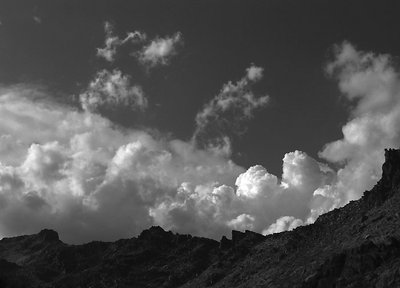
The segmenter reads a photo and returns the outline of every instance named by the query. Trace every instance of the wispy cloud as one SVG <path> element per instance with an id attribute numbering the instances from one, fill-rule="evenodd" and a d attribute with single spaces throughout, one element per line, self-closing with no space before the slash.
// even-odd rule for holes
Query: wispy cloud
<path id="1" fill-rule="evenodd" d="M 97 48 L 97 56 L 101 57 L 110 62 L 114 62 L 118 47 L 128 43 L 138 43 L 142 42 L 146 40 L 146 34 L 139 31 L 128 32 L 125 38 L 121 39 L 115 35 L 113 25 L 109 22 L 105 22 L 104 25 L 105 36 L 104 47 L 102 48 Z"/>
<path id="2" fill-rule="evenodd" d="M 168 65 L 172 57 L 176 56 L 179 48 L 183 45 L 183 37 L 179 31 L 171 36 L 159 37 L 147 41 L 147 36 L 144 32 L 138 31 L 130 32 L 126 33 L 126 38 L 121 38 L 115 34 L 114 27 L 110 22 L 106 21 L 104 24 L 105 38 L 104 43 L 104 47 L 100 48 L 97 48 L 97 56 L 103 58 L 109 62 L 114 62 L 119 47 L 129 44 L 142 44 L 139 46 L 134 48 L 130 55 L 136 58 L 140 64 L 144 66 L 148 69 L 161 65 Z"/>
<path id="3" fill-rule="evenodd" d="M 204 105 L 203 109 L 197 114 L 195 119 L 196 123 L 196 128 L 193 137 L 193 141 L 201 145 L 214 145 L 221 146 L 226 140 L 225 136 L 229 133 L 242 133 L 244 129 L 243 122 L 252 118 L 255 110 L 266 106 L 270 97 L 266 95 L 256 95 L 252 90 L 253 84 L 261 80 L 263 76 L 263 68 L 252 65 L 246 69 L 246 75 L 235 83 L 229 82 L 222 87 L 221 91 L 217 95 Z"/>

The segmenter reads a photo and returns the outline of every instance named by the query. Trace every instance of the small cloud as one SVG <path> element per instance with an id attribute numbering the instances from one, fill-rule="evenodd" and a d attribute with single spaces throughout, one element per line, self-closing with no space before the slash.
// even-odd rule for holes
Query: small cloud
<path id="1" fill-rule="evenodd" d="M 37 16 L 33 16 L 33 19 L 37 24 L 41 24 L 42 23 L 42 19 L 41 18 Z"/>
<path id="2" fill-rule="evenodd" d="M 183 40 L 182 35 L 179 31 L 173 35 L 162 38 L 158 37 L 151 41 L 151 43 L 143 48 L 141 52 L 132 54 L 137 57 L 140 62 L 144 65 L 151 68 L 160 65 L 167 65 L 170 63 L 170 59 L 177 54 L 177 50 L 179 46 L 183 45 Z"/>
<path id="3" fill-rule="evenodd" d="M 86 91 L 79 96 L 79 97 L 83 110 L 96 111 L 101 106 L 113 109 L 120 106 L 129 107 L 134 110 L 144 110 L 147 106 L 148 102 L 141 87 L 138 85 L 131 85 L 131 78 L 127 75 L 123 75 L 121 71 L 115 68 L 113 71 L 103 70 L 97 73 L 94 80 L 89 85 Z"/>
<path id="4" fill-rule="evenodd" d="M 117 52 L 117 48 L 128 43 L 140 43 L 146 39 L 146 34 L 139 31 L 128 32 L 125 38 L 121 39 L 115 35 L 113 25 L 109 22 L 104 22 L 104 30 L 106 35 L 104 43 L 105 47 L 101 48 L 97 48 L 97 57 L 101 57 L 110 62 L 112 62 L 115 60 L 115 56 Z"/>
<path id="5" fill-rule="evenodd" d="M 296 219 L 295 217 L 291 216 L 285 216 L 276 220 L 276 222 L 270 225 L 267 229 L 262 232 L 263 235 L 278 233 L 285 231 L 290 231 L 304 224 L 302 220 L 300 219 Z"/>
<path id="6" fill-rule="evenodd" d="M 256 81 L 260 80 L 263 76 L 263 68 L 252 65 L 250 67 L 246 69 L 247 73 L 247 78 L 251 81 Z"/>

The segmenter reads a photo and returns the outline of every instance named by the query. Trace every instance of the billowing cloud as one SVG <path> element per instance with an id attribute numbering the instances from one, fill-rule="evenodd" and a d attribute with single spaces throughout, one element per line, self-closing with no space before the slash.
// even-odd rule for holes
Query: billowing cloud
<path id="1" fill-rule="evenodd" d="M 338 79 L 340 90 L 348 100 L 351 108 L 349 121 L 343 126 L 343 139 L 327 144 L 319 155 L 327 164 L 315 160 L 303 152 L 297 151 L 286 154 L 283 160 L 283 173 L 280 179 L 259 165 L 251 167 L 245 172 L 239 175 L 235 181 L 236 187 L 223 185 L 194 186 L 186 185 L 179 197 L 162 202 L 157 208 L 152 210 L 153 215 L 162 215 L 160 223 L 172 229 L 204 233 L 216 238 L 230 228 L 242 230 L 249 229 L 267 234 L 290 230 L 305 223 L 312 223 L 321 214 L 346 204 L 351 200 L 358 199 L 364 191 L 371 188 L 380 179 L 384 148 L 397 147 L 400 142 L 400 106 L 400 81 L 398 73 L 392 66 L 390 56 L 357 51 L 349 42 L 336 47 L 335 59 L 327 65 L 327 72 Z M 176 216 L 187 216 L 190 210 L 196 210 L 190 216 L 195 216 L 197 227 L 205 223 L 214 223 L 213 229 L 188 227 L 187 223 L 181 226 Z M 248 70 L 248 78 L 258 79 L 260 74 L 258 70 Z M 329 167 L 331 163 L 340 168 L 336 170 Z"/>
<path id="2" fill-rule="evenodd" d="M 263 75 L 263 68 L 252 65 L 246 69 L 245 76 L 235 83 L 229 82 L 222 87 L 221 91 L 217 95 L 204 105 L 203 109 L 197 114 L 195 119 L 196 123 L 196 127 L 192 140 L 201 146 L 219 146 L 223 147 L 227 145 L 227 138 L 225 138 L 227 133 L 243 133 L 244 129 L 243 122 L 252 118 L 255 110 L 264 107 L 268 102 L 270 96 L 262 95 L 264 96 L 255 95 L 252 90 L 252 85 L 262 79 Z"/>
<path id="3" fill-rule="evenodd" d="M 133 43 L 133 44 L 142 42 L 146 40 L 146 34 L 140 31 L 128 32 L 125 38 L 121 39 L 115 35 L 113 25 L 109 22 L 106 21 L 104 24 L 105 38 L 104 45 L 106 46 L 102 48 L 97 48 L 97 57 L 101 57 L 110 62 L 114 62 L 118 47 L 128 43 Z"/>
<path id="4" fill-rule="evenodd" d="M 182 183 L 190 183 L 195 186 L 205 183 L 216 183 L 233 185 L 236 177 L 245 170 L 228 159 L 207 151 L 195 149 L 191 144 L 176 139 L 160 138 L 143 131 L 118 128 L 111 122 L 98 114 L 94 114 L 87 110 L 79 111 L 52 101 L 45 95 L 32 96 L 32 88 L 11 87 L 2 91 L 0 98 L 0 132 L 2 143 L 0 174 L 0 232 L 2 236 L 36 232 L 44 227 L 57 229 L 64 240 L 72 242 L 88 241 L 94 239 L 110 240 L 134 235 L 155 222 L 149 210 L 165 199 L 176 196 Z M 8 145 L 13 142 L 19 145 Z"/>
<path id="5" fill-rule="evenodd" d="M 100 71 L 96 74 L 94 79 L 89 85 L 86 91 L 79 96 L 82 108 L 86 110 L 95 111 L 100 107 L 105 107 L 109 109 L 114 109 L 122 106 L 125 107 L 129 107 L 133 110 L 144 110 L 147 106 L 148 102 L 141 87 L 138 85 L 132 85 L 130 76 L 121 74 L 123 73 L 119 70 L 115 69 L 112 72 L 105 70 Z"/>
<path id="6" fill-rule="evenodd" d="M 171 36 L 162 37 L 157 37 L 151 41 L 148 45 L 144 46 L 142 50 L 138 53 L 133 54 L 138 58 L 139 62 L 149 68 L 154 67 L 158 65 L 167 65 L 170 63 L 170 59 L 177 54 L 179 47 L 183 45 L 183 38 L 181 33 L 177 32 Z"/>
<path id="7" fill-rule="evenodd" d="M 323 165 L 319 163 L 301 151 L 296 151 L 285 155 L 283 166 L 285 172 L 281 179 L 269 173 L 266 169 L 259 165 L 251 167 L 236 178 L 235 186 L 210 182 L 197 185 L 190 183 L 185 183 L 178 189 L 178 193 L 172 197 L 166 198 L 150 211 L 155 223 L 169 229 L 197 235 L 206 235 L 217 239 L 224 235 L 229 235 L 231 229 L 244 230 L 251 230 L 259 232 L 266 231 L 276 220 L 289 214 L 296 219 L 306 219 L 310 212 L 309 204 L 313 196 L 313 191 L 322 185 L 330 182 L 332 171 L 326 171 Z M 297 221 L 291 226 L 287 224 L 288 228 L 301 223 Z"/>
<path id="8" fill-rule="evenodd" d="M 260 166 L 251 167 L 247 171 L 216 150 L 200 150 L 190 142 L 152 135 L 145 131 L 119 128 L 108 120 L 87 110 L 80 111 L 54 102 L 37 90 L 37 97 L 31 97 L 33 88 L 11 88 L 3 91 L 0 97 L 0 118 L 0 133 L 5 143 L 1 152 L 0 187 L 0 232 L 2 236 L 36 232 L 44 227 L 56 228 L 64 241 L 79 242 L 97 239 L 108 240 L 135 235 L 150 225 L 159 225 L 175 231 L 218 238 L 230 234 L 231 229 L 262 231 L 267 228 L 279 218 L 290 214 L 297 218 L 305 218 L 309 211 L 307 204 L 316 188 L 327 183 L 328 174 L 318 162 L 301 152 L 288 153 L 284 159 L 284 175 L 281 180 Z M 5 145 L 11 142 L 19 145 Z"/>

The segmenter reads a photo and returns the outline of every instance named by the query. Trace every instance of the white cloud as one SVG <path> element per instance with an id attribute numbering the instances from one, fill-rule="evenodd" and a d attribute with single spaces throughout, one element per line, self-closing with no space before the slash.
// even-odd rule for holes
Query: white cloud
<path id="1" fill-rule="evenodd" d="M 141 87 L 138 85 L 131 85 L 131 78 L 127 75 L 123 75 L 120 70 L 115 69 L 111 72 L 106 70 L 99 71 L 96 75 L 95 78 L 89 85 L 86 91 L 79 96 L 81 104 L 83 109 L 91 111 L 95 111 L 100 107 L 104 107 L 110 109 L 114 109 L 120 107 L 129 107 L 134 110 L 144 110 L 147 106 L 148 102 Z"/>
<path id="2" fill-rule="evenodd" d="M 247 73 L 247 78 L 251 81 L 256 81 L 260 80 L 263 76 L 263 68 L 252 65 L 250 67 L 246 69 Z"/>
<path id="3" fill-rule="evenodd" d="M 101 48 L 97 48 L 97 56 L 101 57 L 110 62 L 114 62 L 118 47 L 128 43 L 138 43 L 142 42 L 146 40 L 146 34 L 139 31 L 128 32 L 125 38 L 121 39 L 115 35 L 113 25 L 109 22 L 104 22 L 105 39 L 104 43 L 105 47 Z"/>
<path id="4" fill-rule="evenodd" d="M 277 177 L 267 172 L 265 168 L 259 165 L 248 168 L 246 172 L 240 175 L 236 180 L 235 185 L 238 187 L 236 192 L 239 197 L 243 197 L 254 198 L 259 197 L 262 193 L 269 192 L 276 192 L 278 187 L 278 181 Z M 266 194 L 265 197 L 269 197 Z"/>
<path id="5" fill-rule="evenodd" d="M 97 48 L 97 56 L 103 58 L 109 62 L 114 62 L 117 54 L 117 50 L 122 46 L 126 46 L 129 44 L 140 44 L 141 48 L 137 47 L 131 54 L 132 56 L 136 57 L 141 64 L 148 68 L 152 68 L 159 65 L 169 65 L 171 58 L 177 55 L 179 47 L 183 45 L 184 41 L 181 33 L 177 32 L 170 36 L 160 37 L 156 37 L 150 41 L 146 41 L 148 36 L 142 31 L 127 32 L 125 38 L 121 38 L 115 34 L 113 25 L 107 21 L 104 24 L 105 38 L 104 43 L 104 47 L 100 48 Z M 146 42 L 148 44 L 142 44 Z"/>
<path id="6" fill-rule="evenodd" d="M 342 168 L 337 172 L 337 179 L 330 185 L 322 187 L 315 192 L 316 198 L 313 209 L 315 214 L 319 214 L 321 210 L 319 206 L 324 205 L 331 209 L 345 204 L 349 201 L 359 198 L 365 190 L 370 189 L 381 176 L 381 166 L 384 160 L 384 148 L 395 148 L 399 146 L 400 140 L 400 81 L 398 72 L 393 68 L 390 55 L 376 55 L 370 52 L 357 51 L 354 46 L 345 41 L 342 45 L 336 47 L 335 59 L 327 67 L 327 72 L 338 79 L 340 90 L 352 105 L 352 111 L 350 119 L 343 127 L 343 139 L 327 144 L 320 153 L 321 157 L 331 162 L 342 164 Z"/>
<path id="7" fill-rule="evenodd" d="M 0 156 L 1 165 L 0 169 L 0 236 L 37 232 L 44 227 L 54 228 L 59 231 L 65 241 L 80 242 L 95 239 L 109 240 L 124 237 L 131 237 L 155 222 L 149 210 L 164 200 L 179 194 L 178 188 L 185 183 L 196 186 L 206 183 L 217 183 L 233 185 L 236 177 L 244 170 L 228 159 L 210 152 L 196 149 L 190 143 L 166 138 L 159 138 L 138 130 L 120 130 L 108 120 L 87 110 L 80 112 L 69 107 L 52 102 L 45 97 L 32 97 L 32 88 L 16 88 L 4 89 L 0 97 L 0 135 L 13 135 L 0 138 L 4 148 Z M 8 144 L 13 141 L 20 144 L 13 146 Z"/>
<path id="8" fill-rule="evenodd" d="M 400 140 L 400 81 L 398 73 L 392 66 L 390 56 L 357 51 L 351 44 L 346 43 L 337 47 L 335 58 L 327 67 L 327 71 L 339 79 L 339 88 L 351 104 L 351 112 L 349 120 L 343 127 L 343 139 L 327 144 L 320 153 L 321 158 L 340 167 L 336 172 L 326 164 L 321 163 L 299 151 L 287 153 L 283 160 L 283 173 L 280 180 L 260 166 L 253 166 L 239 176 L 236 181 L 237 189 L 225 185 L 222 191 L 235 191 L 234 196 L 223 202 L 213 199 L 214 191 L 220 187 L 211 183 L 207 188 L 195 186 L 189 189 L 185 196 L 162 203 L 164 215 L 196 209 L 196 219 L 201 223 L 216 222 L 213 227 L 220 227 L 220 232 L 208 229 L 208 235 L 217 238 L 226 231 L 226 226 L 238 229 L 252 229 L 259 232 L 272 233 L 291 229 L 304 223 L 312 223 L 321 214 L 346 204 L 351 200 L 359 198 L 365 190 L 370 189 L 379 180 L 381 173 L 381 166 L 384 160 L 383 152 L 385 148 L 393 148 L 398 147 Z M 218 96 L 198 114 L 198 127 L 203 127 L 210 123 L 214 124 L 219 115 L 216 111 L 224 111 L 229 105 L 230 101 Z M 246 77 L 235 85 L 229 84 L 222 92 L 233 90 L 250 79 L 259 79 L 261 74 L 250 68 Z M 178 230 L 185 228 L 172 221 L 168 226 Z M 199 233 L 207 233 L 203 226 Z"/>
<path id="9" fill-rule="evenodd" d="M 264 107 L 268 102 L 270 96 L 258 96 L 253 93 L 251 89 L 253 84 L 262 79 L 263 75 L 263 68 L 252 65 L 246 69 L 246 75 L 234 84 L 231 81 L 224 85 L 219 94 L 210 100 L 196 116 L 196 129 L 193 135 L 193 142 L 202 143 L 204 147 L 209 145 L 214 146 L 219 144 L 221 138 L 224 139 L 226 133 L 242 133 L 244 129 L 242 123 L 245 120 L 251 119 L 255 110 Z"/>
<path id="10" fill-rule="evenodd" d="M 245 230 L 254 230 L 254 225 L 255 219 L 253 216 L 246 214 L 241 214 L 234 219 L 227 222 L 227 225 L 234 230 L 244 231 Z"/>
<path id="11" fill-rule="evenodd" d="M 262 232 L 263 235 L 266 235 L 275 233 L 279 233 L 285 231 L 290 231 L 294 229 L 299 226 L 303 225 L 303 221 L 301 219 L 297 219 L 291 216 L 285 216 L 276 220 L 276 222 L 270 225 L 267 229 Z"/>
<path id="12" fill-rule="evenodd" d="M 179 188 L 175 196 L 166 198 L 149 211 L 154 218 L 155 223 L 169 229 L 197 235 L 205 235 L 217 239 L 224 235 L 230 235 L 230 229 L 241 230 L 253 230 L 261 233 L 278 219 L 287 215 L 293 215 L 294 219 L 306 219 L 310 212 L 310 202 L 313 196 L 313 191 L 330 179 L 329 174 L 333 172 L 326 172 L 322 165 L 302 152 L 297 151 L 285 155 L 283 168 L 286 173 L 281 180 L 269 173 L 261 166 L 253 166 L 236 178 L 236 187 L 212 182 L 199 184 L 185 183 Z M 287 177 L 293 177 L 298 180 L 292 181 Z M 295 224 L 301 225 L 299 221 L 295 221 Z M 310 176 L 312 180 L 304 180 Z M 284 185 L 282 181 L 287 181 Z"/>
<path id="13" fill-rule="evenodd" d="M 87 110 L 79 111 L 50 101 L 45 97 L 29 98 L 33 91 L 27 89 L 10 89 L 0 97 L 0 135 L 13 135 L 12 139 L 4 136 L 4 141 L 21 143 L 15 146 L 6 145 L 8 154 L 19 156 L 11 161 L 4 154 L 0 154 L 2 165 L 0 171 L 0 234 L 4 236 L 36 232 L 45 227 L 57 229 L 64 241 L 79 242 L 95 239 L 110 240 L 134 235 L 151 225 L 161 225 L 166 229 L 216 238 L 230 234 L 231 229 L 262 231 L 279 218 L 290 214 L 302 220 L 309 214 L 308 202 L 318 184 L 322 183 L 326 173 L 318 169 L 320 165 L 301 152 L 290 153 L 285 157 L 284 166 L 286 186 L 282 185 L 280 180 L 260 166 L 253 167 L 246 171 L 224 155 L 196 148 L 192 143 L 174 139 L 160 138 L 139 130 L 120 130 L 108 120 Z M 305 174 L 320 181 L 304 181 Z M 289 176 L 299 180 L 290 181 Z"/>
<path id="14" fill-rule="evenodd" d="M 57 181 L 65 177 L 65 173 L 67 160 L 67 156 L 66 156 L 62 146 L 60 146 L 58 142 L 49 142 L 43 145 L 37 144 L 32 144 L 27 151 L 27 155 L 25 160 L 20 167 L 23 172 L 26 176 L 30 178 L 34 181 L 39 181 L 42 183 L 40 184 L 47 183 L 50 181 Z"/>
<path id="15" fill-rule="evenodd" d="M 181 33 L 177 31 L 174 35 L 161 38 L 162 37 L 157 37 L 153 40 L 147 45 L 138 53 L 134 54 L 142 64 L 150 68 L 159 65 L 167 65 L 170 63 L 170 59 L 178 53 L 177 49 L 183 45 L 183 38 Z"/>

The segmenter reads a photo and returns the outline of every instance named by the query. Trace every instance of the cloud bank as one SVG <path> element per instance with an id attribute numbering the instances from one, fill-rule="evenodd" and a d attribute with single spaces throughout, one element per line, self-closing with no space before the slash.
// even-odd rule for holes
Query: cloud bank
<path id="1" fill-rule="evenodd" d="M 204 183 L 222 183 L 233 184 L 236 176 L 245 170 L 229 160 L 206 151 L 196 150 L 188 143 L 175 139 L 159 138 L 143 131 L 121 128 L 99 115 L 86 110 L 81 111 L 52 102 L 48 96 L 40 91 L 35 91 L 37 97 L 30 97 L 35 88 L 11 87 L 2 91 L 0 98 L 0 111 L 2 120 L 0 126 L 1 139 L 0 194 L 0 232 L 2 236 L 36 232 L 44 227 L 57 229 L 64 240 L 71 242 L 80 242 L 96 239 L 109 240 L 124 237 L 131 237 L 155 222 L 148 211 L 164 198 L 173 197 L 178 193 L 177 189 L 184 182 L 200 185 Z"/>
<path id="2" fill-rule="evenodd" d="M 351 111 L 348 122 L 343 126 L 343 138 L 326 145 L 320 153 L 321 160 L 316 160 L 300 150 L 284 154 L 281 177 L 274 175 L 258 164 L 247 169 L 234 163 L 227 153 L 221 153 L 218 147 L 200 146 L 191 141 L 184 141 L 141 130 L 118 127 L 114 123 L 89 109 L 80 110 L 54 102 L 48 92 L 37 88 L 20 85 L 0 89 L 0 236 L 34 233 L 45 227 L 56 229 L 64 241 L 76 243 L 92 240 L 113 240 L 123 237 L 131 237 L 153 224 L 179 232 L 216 238 L 230 234 L 231 229 L 243 230 L 247 229 L 268 234 L 293 229 L 300 225 L 313 222 L 320 214 L 360 197 L 365 189 L 369 189 L 380 177 L 384 148 L 398 147 L 400 138 L 400 79 L 389 55 L 377 55 L 356 50 L 354 46 L 346 42 L 336 47 L 334 58 L 327 66 L 327 73 L 337 80 L 341 91 L 348 101 Z M 269 98 L 255 95 L 249 87 L 262 78 L 262 69 L 251 65 L 244 77 L 235 84 L 227 83 L 218 95 L 203 107 L 196 119 L 199 129 L 220 121 L 225 113 L 232 110 L 245 120 L 252 115 L 253 109 L 264 106 Z M 120 90 L 108 87 L 109 76 L 119 73 L 107 74 L 101 85 L 89 85 L 88 92 L 97 89 L 106 95 Z M 120 74 L 117 83 L 125 83 Z"/>

